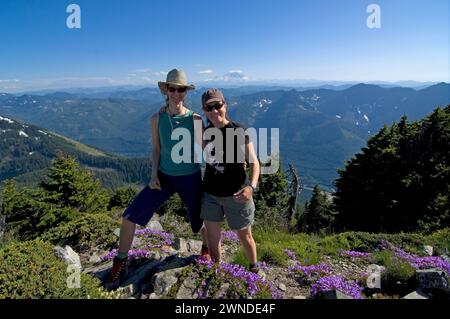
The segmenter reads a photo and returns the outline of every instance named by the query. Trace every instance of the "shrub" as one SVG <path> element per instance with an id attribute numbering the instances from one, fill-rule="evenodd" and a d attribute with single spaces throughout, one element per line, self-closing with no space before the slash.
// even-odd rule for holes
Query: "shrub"
<path id="1" fill-rule="evenodd" d="M 37 239 L 35 240 L 9 245 L 0 252 L 0 299 L 11 298 L 15 299 L 18 298 L 22 299 L 28 298 L 37 299 L 41 298 L 50 299 L 63 299 L 102 298 L 109 296 L 106 292 L 100 285 L 99 280 L 83 273 L 80 274 L 80 288 L 67 288 L 67 277 L 74 273 L 67 272 L 67 266 L 64 261 L 57 258 L 54 254 L 52 245 L 41 240 Z"/>
<path id="2" fill-rule="evenodd" d="M 383 291 L 389 294 L 403 295 L 409 292 L 413 288 L 413 282 L 415 273 L 415 269 L 407 262 L 401 260 L 394 256 L 392 252 L 388 250 L 382 250 L 384 251 L 377 252 L 373 254 L 373 258 L 376 263 L 385 266 L 386 270 L 382 273 L 381 280 L 381 287 Z"/>
<path id="3" fill-rule="evenodd" d="M 127 187 L 121 187 L 116 190 L 109 200 L 108 209 L 111 209 L 115 207 L 124 208 L 128 206 L 137 194 L 137 191 L 133 188 L 129 186 Z"/>
<path id="4" fill-rule="evenodd" d="M 105 214 L 83 214 L 83 215 L 74 220 L 54 228 L 45 233 L 41 238 L 55 244 L 65 245 L 69 245 L 78 252 L 83 252 L 93 247 L 98 246 L 104 249 L 109 248 L 117 243 L 117 238 L 113 230 L 118 227 L 119 223 L 115 221 L 109 216 Z"/>

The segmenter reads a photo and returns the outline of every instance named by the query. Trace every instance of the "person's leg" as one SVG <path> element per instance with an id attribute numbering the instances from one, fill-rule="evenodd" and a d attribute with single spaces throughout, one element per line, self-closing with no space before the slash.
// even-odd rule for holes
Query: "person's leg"
<path id="1" fill-rule="evenodd" d="M 120 258 L 124 258 L 128 256 L 128 252 L 130 249 L 133 241 L 136 225 L 136 224 L 130 221 L 127 218 L 123 217 L 122 222 L 120 230 L 120 234 L 118 252 L 118 257 Z"/>
<path id="2" fill-rule="evenodd" d="M 203 241 L 203 245 L 207 247 L 207 231 L 200 216 L 201 213 L 202 197 L 203 194 L 202 187 L 201 171 L 190 175 L 182 176 L 172 177 L 173 181 L 172 182 L 175 190 L 179 195 L 188 212 L 188 216 L 191 226 L 193 233 L 197 233 L 200 232 Z"/>
<path id="3" fill-rule="evenodd" d="M 151 218 L 156 210 L 163 204 L 173 195 L 174 191 L 169 183 L 168 184 L 165 175 L 159 174 L 159 176 L 161 186 L 161 190 L 151 189 L 148 185 L 144 187 L 138 195 L 133 199 L 132 203 L 128 206 L 123 215 L 120 233 L 118 252 L 118 256 L 123 258 L 127 256 L 132 244 L 136 227 L 136 224 L 145 227 L 145 226 Z"/>
<path id="4" fill-rule="evenodd" d="M 251 224 L 249 227 L 245 229 L 237 230 L 236 232 L 241 243 L 243 247 L 244 253 L 246 257 L 249 262 L 250 266 L 255 265 L 257 261 L 257 255 L 256 244 L 252 235 L 251 226 Z"/>
<path id="5" fill-rule="evenodd" d="M 215 262 L 220 262 L 221 260 L 221 222 L 217 222 L 207 221 L 205 220 L 205 224 L 207 232 L 207 237 L 208 247 L 210 254 L 212 258 Z"/>

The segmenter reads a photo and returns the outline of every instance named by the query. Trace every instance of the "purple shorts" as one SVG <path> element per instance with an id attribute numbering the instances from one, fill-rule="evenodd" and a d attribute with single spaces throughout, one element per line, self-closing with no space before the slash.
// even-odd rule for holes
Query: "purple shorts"
<path id="1" fill-rule="evenodd" d="M 123 217 L 132 222 L 139 225 L 144 226 L 149 222 L 155 211 L 167 201 L 174 193 L 178 193 L 187 210 L 190 223 L 193 232 L 197 234 L 203 225 L 203 221 L 200 217 L 202 194 L 202 185 L 201 171 L 189 175 L 177 176 L 173 176 L 165 174 L 159 171 L 158 176 L 162 190 L 151 189 L 147 184 L 133 200 L 123 213 Z"/>

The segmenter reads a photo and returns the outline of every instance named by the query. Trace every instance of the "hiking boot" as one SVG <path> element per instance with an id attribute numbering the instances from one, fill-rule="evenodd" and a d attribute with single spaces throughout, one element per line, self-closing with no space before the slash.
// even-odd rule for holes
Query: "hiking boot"
<path id="1" fill-rule="evenodd" d="M 200 255 L 208 260 L 211 260 L 211 257 L 209 253 L 208 247 L 207 247 L 204 245 L 202 245 L 201 251 Z"/>
<path id="2" fill-rule="evenodd" d="M 127 257 L 122 259 L 120 259 L 116 256 L 113 261 L 113 265 L 108 275 L 106 286 L 108 290 L 114 290 L 118 288 L 122 280 L 127 276 L 128 272 L 128 259 Z"/>
<path id="3" fill-rule="evenodd" d="M 261 277 L 264 281 L 266 279 L 266 275 L 264 271 L 261 268 L 258 262 L 257 264 L 251 265 L 249 267 L 250 272 L 254 273 Z"/>

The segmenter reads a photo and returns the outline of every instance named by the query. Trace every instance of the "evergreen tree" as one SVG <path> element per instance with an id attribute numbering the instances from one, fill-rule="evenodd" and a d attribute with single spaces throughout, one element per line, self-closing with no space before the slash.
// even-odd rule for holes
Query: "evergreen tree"
<path id="1" fill-rule="evenodd" d="M 399 123 L 395 123 L 390 127 L 385 126 L 373 137 L 369 139 L 367 147 L 348 162 L 344 170 L 338 170 L 339 178 L 335 181 L 336 189 L 334 202 L 339 213 L 337 222 L 340 230 L 355 230 L 381 232 L 432 230 L 450 225 L 450 119 L 450 105 L 443 109 L 438 108 L 427 117 L 419 121 L 408 122 L 406 117 L 402 117 Z"/>
<path id="2" fill-rule="evenodd" d="M 70 156 L 59 155 L 53 162 L 47 180 L 41 182 L 40 185 L 44 201 L 49 204 L 53 204 L 59 207 L 68 207 L 73 208 L 81 212 L 105 212 L 108 201 L 107 193 L 101 188 L 100 180 L 94 180 L 91 172 L 81 168 L 79 164 L 74 157 Z"/>
<path id="3" fill-rule="evenodd" d="M 313 190 L 313 193 L 310 201 L 305 203 L 304 213 L 300 215 L 297 224 L 297 230 L 302 232 L 313 233 L 330 233 L 333 229 L 333 225 L 335 222 L 335 216 L 336 214 L 333 210 L 333 206 L 332 201 L 328 198 L 326 193 L 322 191 L 318 185 L 316 185 Z"/>

